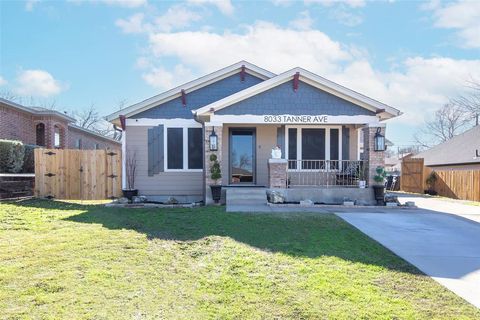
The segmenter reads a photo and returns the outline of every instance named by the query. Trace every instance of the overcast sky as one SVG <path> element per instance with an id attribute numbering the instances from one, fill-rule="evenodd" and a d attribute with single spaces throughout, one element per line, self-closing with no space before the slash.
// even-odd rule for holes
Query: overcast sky
<path id="1" fill-rule="evenodd" d="M 411 144 L 414 131 L 451 97 L 465 91 L 465 82 L 471 78 L 480 79 L 480 1 L 429 2 L 399 1 L 371 2 L 360 0 L 333 1 L 329 0 L 242 2 L 195 0 L 184 2 L 162 2 L 142 0 L 38 1 L 1 1 L 0 9 L 0 90 L 12 92 L 19 96 L 32 97 L 39 103 L 56 100 L 57 109 L 73 111 L 94 104 L 103 116 L 117 110 L 120 100 L 132 104 L 209 72 L 241 60 L 246 60 L 276 73 L 299 66 L 400 109 L 405 115 L 390 122 L 386 135 L 398 145 Z"/>

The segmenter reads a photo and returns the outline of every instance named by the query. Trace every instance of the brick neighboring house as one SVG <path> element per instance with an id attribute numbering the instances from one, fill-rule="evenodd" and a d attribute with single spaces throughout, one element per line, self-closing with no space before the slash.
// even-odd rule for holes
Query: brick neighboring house
<path id="1" fill-rule="evenodd" d="M 75 119 L 68 115 L 57 111 L 38 107 L 27 107 L 5 99 L 0 98 L 0 139 L 17 140 L 21 141 L 26 144 L 32 144 L 52 148 L 87 149 L 121 149 L 121 143 L 115 140 L 97 133 L 93 131 L 82 128 L 75 125 Z"/>

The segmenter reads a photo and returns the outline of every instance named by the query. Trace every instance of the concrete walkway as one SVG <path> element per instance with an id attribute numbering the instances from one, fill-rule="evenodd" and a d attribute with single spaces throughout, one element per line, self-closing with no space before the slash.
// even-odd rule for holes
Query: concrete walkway
<path id="1" fill-rule="evenodd" d="M 337 213 L 337 215 L 418 268 L 423 272 L 480 309 L 480 223 L 480 207 L 471 206 L 434 199 L 413 198 L 420 209 L 374 212 L 359 212 L 355 210 L 348 212 Z M 413 200 L 408 197 L 402 197 L 402 201 Z"/>

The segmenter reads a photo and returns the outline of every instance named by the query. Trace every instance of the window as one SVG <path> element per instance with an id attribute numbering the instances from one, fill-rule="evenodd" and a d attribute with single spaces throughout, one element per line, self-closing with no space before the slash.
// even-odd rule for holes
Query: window
<path id="1" fill-rule="evenodd" d="M 76 142 L 75 146 L 77 150 L 78 149 L 81 149 L 82 147 L 82 139 L 77 139 Z"/>
<path id="2" fill-rule="evenodd" d="M 290 126 L 288 130 L 287 138 L 288 140 L 286 144 L 287 148 L 286 153 L 289 160 L 311 160 L 313 161 L 302 161 L 301 167 L 304 169 L 317 169 L 323 165 L 322 162 L 313 160 L 329 160 L 334 161 L 341 160 L 342 147 L 341 143 L 342 137 L 342 132 L 338 126 L 312 127 Z M 289 169 L 297 169 L 297 162 L 289 162 Z"/>
<path id="3" fill-rule="evenodd" d="M 166 147 L 165 152 L 167 159 L 167 170 L 201 170 L 203 167 L 203 132 L 202 128 L 183 128 L 166 128 Z"/>
<path id="4" fill-rule="evenodd" d="M 203 169 L 203 155 L 202 140 L 203 142 L 202 135 L 202 128 L 188 128 L 188 169 Z"/>
<path id="5" fill-rule="evenodd" d="M 96 143 L 95 142 L 95 146 L 94 146 L 96 150 L 100 149 L 100 144 Z"/>
<path id="6" fill-rule="evenodd" d="M 339 129 L 330 129 L 330 160 L 339 160 Z"/>
<path id="7" fill-rule="evenodd" d="M 63 130 L 57 125 L 55 125 L 54 128 L 54 147 L 57 148 L 61 148 L 63 144 L 62 138 L 61 135 Z"/>
<path id="8" fill-rule="evenodd" d="M 325 129 L 302 129 L 302 160 L 325 160 Z"/>
<path id="9" fill-rule="evenodd" d="M 167 142 L 168 158 L 167 169 L 183 169 L 183 128 L 167 128 Z"/>

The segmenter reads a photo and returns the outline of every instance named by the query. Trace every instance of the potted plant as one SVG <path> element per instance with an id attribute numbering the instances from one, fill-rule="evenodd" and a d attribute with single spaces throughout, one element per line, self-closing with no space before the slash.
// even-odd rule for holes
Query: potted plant
<path id="1" fill-rule="evenodd" d="M 136 153 L 134 152 L 128 152 L 126 158 L 126 177 L 127 187 L 126 189 L 122 189 L 123 196 L 129 200 L 131 202 L 133 197 L 138 195 L 138 189 L 135 189 L 136 167 Z"/>
<path id="2" fill-rule="evenodd" d="M 222 186 L 217 183 L 220 178 L 222 177 L 221 172 L 220 164 L 218 161 L 216 154 L 211 154 L 210 156 L 210 160 L 211 164 L 210 169 L 211 178 L 215 183 L 212 185 L 210 185 L 212 195 L 212 199 L 217 203 L 218 203 L 221 197 L 221 190 Z"/>
<path id="3" fill-rule="evenodd" d="M 433 170 L 428 176 L 426 180 L 426 185 L 427 183 L 428 188 L 425 193 L 429 194 L 430 195 L 437 195 L 437 193 L 434 189 L 437 180 L 437 176 Z"/>
<path id="4" fill-rule="evenodd" d="M 374 180 L 376 184 L 373 186 L 375 198 L 377 202 L 377 204 L 382 205 L 384 201 L 385 183 L 386 172 L 385 171 L 383 167 L 379 166 L 376 169 L 376 175 L 374 176 Z"/>

